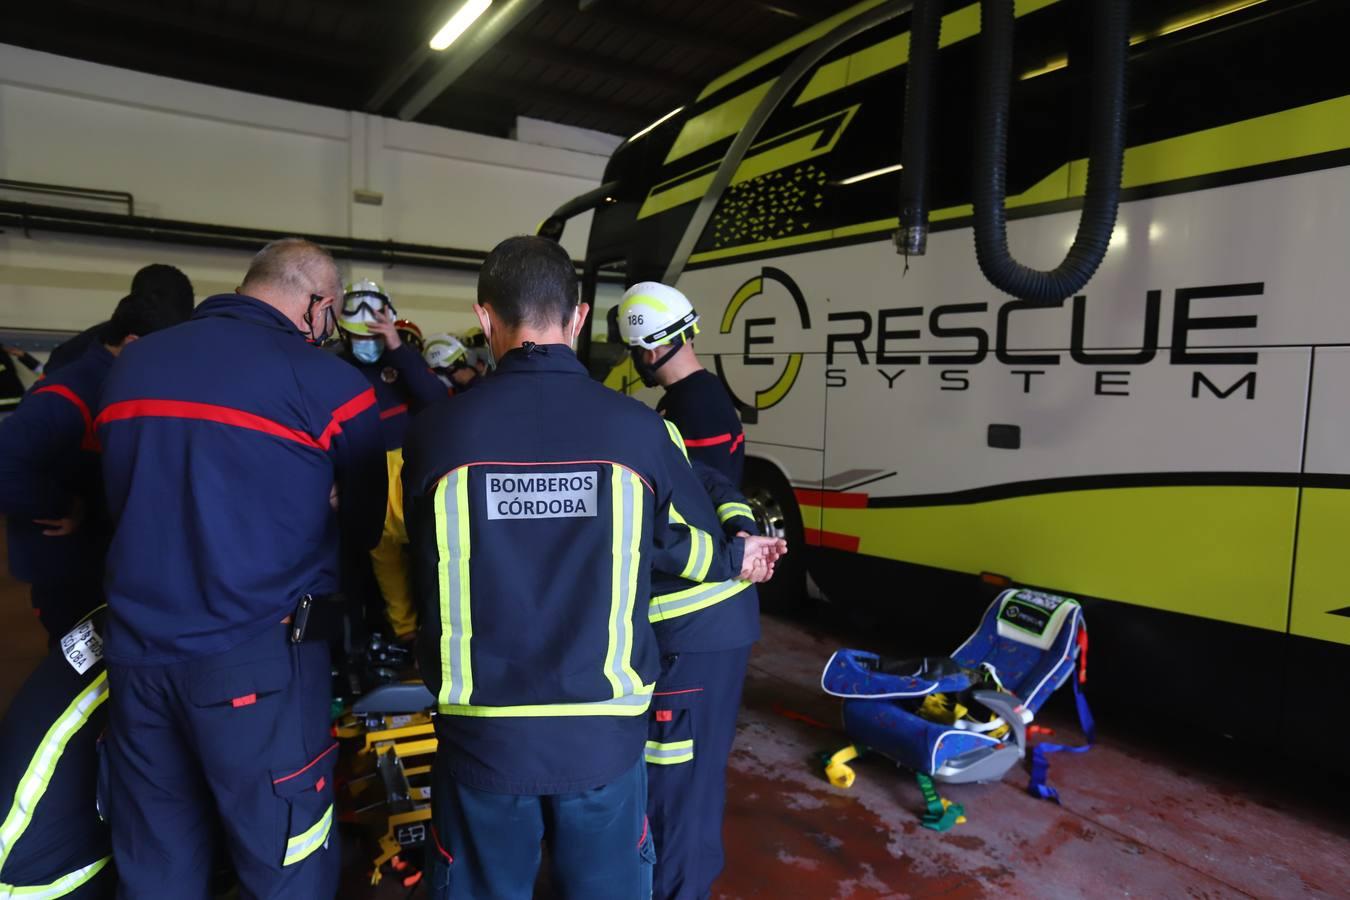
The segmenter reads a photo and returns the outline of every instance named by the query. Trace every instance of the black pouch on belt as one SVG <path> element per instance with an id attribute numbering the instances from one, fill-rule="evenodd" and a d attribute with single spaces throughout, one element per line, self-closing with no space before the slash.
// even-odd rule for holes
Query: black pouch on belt
<path id="1" fill-rule="evenodd" d="M 290 629 L 290 642 L 295 643 L 314 640 L 335 641 L 345 638 L 347 631 L 347 607 L 343 594 L 332 594 L 324 595 L 306 594 L 300 600 L 293 614 Z"/>

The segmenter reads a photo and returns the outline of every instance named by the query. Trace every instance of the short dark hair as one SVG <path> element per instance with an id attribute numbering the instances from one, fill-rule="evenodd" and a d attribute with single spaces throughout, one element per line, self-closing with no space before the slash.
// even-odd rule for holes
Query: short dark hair
<path id="1" fill-rule="evenodd" d="M 516 328 L 524 324 L 537 328 L 567 325 L 578 303 L 578 281 L 574 264 L 564 249 L 557 242 L 536 236 L 517 236 L 502 241 L 489 253 L 480 270 L 477 287 L 478 303 L 490 306 L 507 327 Z"/>
<path id="2" fill-rule="evenodd" d="M 162 264 L 150 264 L 139 270 L 135 275 L 131 284 L 131 293 L 157 294 L 166 302 L 180 311 L 184 319 L 190 316 L 195 300 L 193 287 L 187 276 L 180 270 L 172 265 Z"/>
<path id="3" fill-rule="evenodd" d="M 158 293 L 144 292 L 133 292 L 119 302 L 110 320 L 102 331 L 101 340 L 108 345 L 118 345 L 130 335 L 141 337 L 185 321 L 190 316 L 177 304 Z"/>

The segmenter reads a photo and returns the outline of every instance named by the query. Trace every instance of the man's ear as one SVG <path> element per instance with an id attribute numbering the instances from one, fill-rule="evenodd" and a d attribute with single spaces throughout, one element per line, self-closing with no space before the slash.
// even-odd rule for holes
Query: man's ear
<path id="1" fill-rule="evenodd" d="M 485 338 L 490 335 L 492 328 L 490 316 L 487 309 L 476 302 L 473 306 L 473 310 L 479 322 Z"/>

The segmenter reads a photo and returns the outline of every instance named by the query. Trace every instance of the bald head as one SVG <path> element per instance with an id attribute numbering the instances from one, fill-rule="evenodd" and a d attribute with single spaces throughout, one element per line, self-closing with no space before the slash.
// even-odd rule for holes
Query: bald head
<path id="1" fill-rule="evenodd" d="M 251 263 L 242 286 L 244 293 L 252 295 L 258 289 L 304 296 L 307 301 L 309 294 L 331 295 L 341 293 L 338 269 L 331 255 L 320 246 L 301 238 L 286 238 L 271 242 L 256 254 Z"/>
<path id="2" fill-rule="evenodd" d="M 298 238 L 287 238 L 270 242 L 254 256 L 239 292 L 269 304 L 283 313 L 303 332 L 309 333 L 311 323 L 305 318 L 333 305 L 342 295 L 340 274 L 333 258 L 325 249 L 309 241 Z M 315 297 L 323 298 L 321 303 L 314 301 Z"/>

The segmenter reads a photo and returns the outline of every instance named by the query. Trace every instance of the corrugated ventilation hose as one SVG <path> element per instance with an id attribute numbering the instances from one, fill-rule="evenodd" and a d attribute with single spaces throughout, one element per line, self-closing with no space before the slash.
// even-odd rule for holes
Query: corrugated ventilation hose
<path id="1" fill-rule="evenodd" d="M 1076 235 L 1065 259 L 1052 271 L 1031 269 L 1012 258 L 1008 248 L 1005 213 L 1007 140 L 1013 61 L 1014 0 L 981 0 L 980 71 L 979 76 L 973 201 L 976 253 L 981 270 L 996 288 L 1021 299 L 1047 302 L 1064 299 L 1082 288 L 1098 268 L 1108 248 L 1116 220 L 1123 166 L 1128 0 L 1090 0 L 1093 11 L 1091 81 L 1094 98 L 1090 112 L 1088 171 L 1084 202 Z"/>

